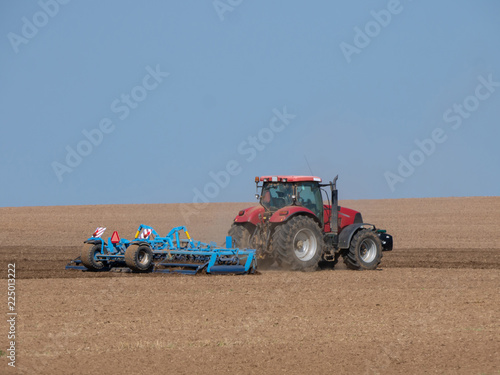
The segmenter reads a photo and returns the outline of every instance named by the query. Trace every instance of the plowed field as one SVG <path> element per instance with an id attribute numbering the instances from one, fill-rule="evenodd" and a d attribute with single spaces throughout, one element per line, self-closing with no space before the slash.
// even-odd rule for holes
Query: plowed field
<path id="1" fill-rule="evenodd" d="M 0 294 L 5 314 L 0 324 L 0 374 L 108 374 L 219 373 L 266 374 L 341 373 L 374 374 L 427 373 L 452 374 L 500 374 L 500 197 L 451 198 L 343 201 L 341 205 L 362 211 L 364 220 L 386 230 L 395 237 L 394 252 L 385 252 L 379 271 L 349 272 L 341 263 L 333 270 L 304 273 L 273 269 L 246 276 L 193 276 L 79 272 L 64 270 L 65 263 L 79 255 L 82 243 L 97 226 L 107 226 L 107 237 L 116 229 L 123 238 L 132 238 L 139 223 L 151 225 L 161 234 L 175 226 L 186 225 L 192 237 L 204 241 L 223 241 L 235 213 L 248 205 L 239 203 L 208 204 L 201 206 L 174 204 L 0 208 L 1 243 L 0 248 L 0 274 L 4 281 Z M 16 264 L 16 369 L 10 368 L 5 354 L 9 348 L 7 314 L 7 266 L 10 262 Z"/>

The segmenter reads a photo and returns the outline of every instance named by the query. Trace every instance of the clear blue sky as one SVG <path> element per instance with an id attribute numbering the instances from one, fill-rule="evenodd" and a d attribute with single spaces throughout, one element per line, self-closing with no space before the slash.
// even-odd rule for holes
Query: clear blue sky
<path id="1" fill-rule="evenodd" d="M 339 174 L 340 198 L 350 199 L 500 195 L 500 1 L 470 1 L 299 1 L 229 0 L 211 1 L 66 1 L 2 1 L 0 7 L 0 126 L 0 206 L 191 202 L 197 198 L 215 202 L 253 200 L 255 175 L 275 174 L 315 174 L 327 180 Z M 218 186 L 212 176 L 219 174 Z"/>

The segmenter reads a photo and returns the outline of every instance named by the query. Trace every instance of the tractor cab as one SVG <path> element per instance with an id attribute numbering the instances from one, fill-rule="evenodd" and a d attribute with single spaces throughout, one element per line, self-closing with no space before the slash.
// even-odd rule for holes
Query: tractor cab
<path id="1" fill-rule="evenodd" d="M 316 177 L 291 176 L 289 177 L 263 177 L 258 180 L 263 182 L 261 194 L 259 195 L 260 203 L 267 211 L 274 212 L 288 206 L 301 206 L 306 208 L 314 213 L 316 217 L 323 218 L 323 202 L 319 185 L 320 179 Z"/>

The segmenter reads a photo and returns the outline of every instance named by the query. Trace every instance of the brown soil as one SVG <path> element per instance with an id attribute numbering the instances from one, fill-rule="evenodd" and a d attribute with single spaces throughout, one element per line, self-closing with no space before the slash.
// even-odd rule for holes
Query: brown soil
<path id="1" fill-rule="evenodd" d="M 500 374 L 500 197 L 344 201 L 340 204 L 362 211 L 364 220 L 387 230 L 395 238 L 395 251 L 385 253 L 379 270 L 368 272 L 348 271 L 340 264 L 333 270 L 310 273 L 289 272 L 275 269 L 248 276 L 211 276 L 145 275 L 114 273 L 90 273 L 64 270 L 65 263 L 78 255 L 83 241 L 98 226 L 107 226 L 106 237 L 117 229 L 122 237 L 132 238 L 139 223 L 151 225 L 162 234 L 177 225 L 186 225 L 194 239 L 223 241 L 235 212 L 248 205 L 237 203 L 195 205 L 139 205 L 0 208 L 2 243 L 0 247 L 0 274 L 4 281 L 0 297 L 7 313 L 7 263 L 16 263 L 16 306 L 18 314 L 16 329 L 16 369 L 8 368 L 5 354 L 8 344 L 6 319 L 0 319 L 0 373 L 39 374 L 102 374 L 211 373 L 352 373 L 375 374 L 428 373 Z"/>

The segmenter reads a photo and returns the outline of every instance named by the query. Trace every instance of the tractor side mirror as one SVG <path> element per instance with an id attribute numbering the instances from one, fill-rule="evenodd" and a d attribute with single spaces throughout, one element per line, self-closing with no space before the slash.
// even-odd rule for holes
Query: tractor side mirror
<path id="1" fill-rule="evenodd" d="M 255 197 L 258 201 L 260 199 L 260 195 L 259 194 L 255 194 Z"/>

